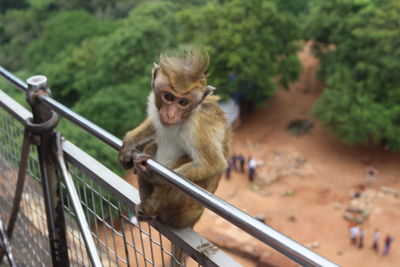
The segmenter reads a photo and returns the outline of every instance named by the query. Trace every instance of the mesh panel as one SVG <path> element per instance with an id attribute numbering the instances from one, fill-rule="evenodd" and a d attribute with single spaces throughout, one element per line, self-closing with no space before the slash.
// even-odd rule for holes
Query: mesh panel
<path id="1" fill-rule="evenodd" d="M 108 194 L 85 173 L 71 163 L 67 163 L 70 172 L 76 187 L 87 220 L 91 229 L 93 238 L 102 262 L 103 266 L 169 266 L 173 255 L 170 241 L 159 232 L 143 221 L 138 223 L 133 211 L 114 199 Z M 40 182 L 40 175 L 36 147 L 31 146 L 28 170 L 21 202 L 21 207 L 13 234 L 11 243 L 16 261 L 18 266 L 52 266 L 51 255 L 49 245 L 48 232 L 42 188 Z M 24 129 L 22 125 L 4 110 L 0 108 L 0 217 L 7 226 L 9 218 L 16 186 Z M 79 229 L 73 209 L 66 191 L 65 185 L 61 182 L 60 187 L 65 213 L 68 252 L 71 266 L 91 266 L 86 247 Z M 173 266 L 200 266 L 192 259 L 187 259 L 184 264 L 178 263 Z M 7 262 L 3 261 L 3 265 L 7 266 Z"/>
<path id="2" fill-rule="evenodd" d="M 113 198 L 83 172 L 76 167 L 69 163 L 68 167 L 78 192 L 79 197 L 87 219 L 90 225 L 93 237 L 103 264 L 105 266 L 168 266 L 172 257 L 170 241 L 164 237 L 156 230 L 147 223 L 143 222 L 138 223 L 133 211 L 128 209 L 122 204 Z M 69 252 L 71 264 L 84 265 L 89 265 L 88 256 L 80 251 L 85 251 L 85 246 L 82 238 L 76 226 L 75 220 L 67 220 L 68 234 Z M 65 185 L 61 184 L 65 210 L 69 213 L 68 218 L 74 218 L 75 216 L 71 205 L 67 196 Z M 188 264 L 178 264 L 175 266 L 199 266 L 193 260 L 186 263 Z"/>
<path id="3" fill-rule="evenodd" d="M 51 262 L 46 217 L 39 175 L 39 167 L 37 157 L 36 149 L 32 146 L 29 161 L 29 167 L 21 202 L 21 206 L 12 238 L 11 242 L 17 264 L 23 266 L 50 266 Z M 2 220 L 7 224 L 10 216 L 16 184 L 21 151 L 21 146 L 23 138 L 23 128 L 21 124 L 2 109 L 0 109 L 0 215 Z"/>

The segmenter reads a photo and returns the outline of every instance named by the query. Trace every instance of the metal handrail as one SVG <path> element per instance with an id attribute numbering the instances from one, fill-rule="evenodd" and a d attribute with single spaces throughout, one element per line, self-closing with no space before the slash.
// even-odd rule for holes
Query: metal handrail
<path id="1" fill-rule="evenodd" d="M 273 248 L 294 261 L 304 266 L 339 266 L 309 249 L 249 215 L 189 181 L 181 177 L 172 171 L 155 161 L 150 159 L 147 163 L 150 168 L 163 176 L 169 183 L 178 188 L 197 201 L 206 207 L 235 225 L 249 234 Z M 122 141 L 110 133 L 101 128 L 68 108 L 50 97 L 43 94 L 38 97 L 52 109 L 78 126 L 82 128 L 113 148 L 118 151 L 122 145 Z M 0 66 L 0 74 L 23 91 L 27 90 L 26 84 L 5 69 Z"/>

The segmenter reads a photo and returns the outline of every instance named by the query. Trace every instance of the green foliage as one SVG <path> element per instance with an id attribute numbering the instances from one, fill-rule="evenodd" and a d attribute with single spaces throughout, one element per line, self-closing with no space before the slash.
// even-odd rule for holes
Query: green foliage
<path id="1" fill-rule="evenodd" d="M 140 124 L 145 118 L 146 105 L 147 101 L 147 97 L 150 91 L 149 79 L 143 79 L 142 82 L 135 84 L 121 84 L 102 89 L 93 94 L 90 98 L 85 99 L 76 104 L 73 109 L 85 117 L 90 117 L 93 122 L 102 127 L 107 129 L 116 135 L 121 137 L 135 126 Z"/>
<path id="2" fill-rule="evenodd" d="M 39 35 L 40 29 L 40 25 L 39 23 L 43 18 L 34 11 L 30 9 L 26 10 L 9 9 L 5 14 L 0 16 L 0 59 L 1 65 L 13 71 L 20 69 L 24 66 L 23 56 L 21 58 L 21 52 L 24 51 L 29 44 L 35 37 Z"/>
<path id="3" fill-rule="evenodd" d="M 4 13 L 9 9 L 18 9 L 23 8 L 27 6 L 26 1 L 22 0 L 0 0 L 0 14 L 3 13 Z"/>
<path id="4" fill-rule="evenodd" d="M 57 8 L 61 10 L 84 10 L 94 14 L 96 18 L 100 18 L 105 19 L 105 18 L 112 19 L 120 18 L 124 17 L 128 14 L 130 10 L 137 6 L 137 5 L 146 1 L 147 0 L 84 0 L 73 0 L 63 1 L 57 0 Z"/>
<path id="5" fill-rule="evenodd" d="M 93 11 L 91 2 L 94 2 L 91 0 L 74 0 L 62 1 L 62 0 L 57 3 L 61 10 L 70 10 L 81 9 L 89 11 Z"/>
<path id="6" fill-rule="evenodd" d="M 45 22 L 43 26 L 43 32 L 39 38 L 30 43 L 27 48 L 25 60 L 26 66 L 30 66 L 33 67 L 41 62 L 55 62 L 57 58 L 59 58 L 63 51 L 76 47 L 83 39 L 90 38 L 97 35 L 103 35 L 111 32 L 114 28 L 112 23 L 108 21 L 101 21 L 95 20 L 87 11 L 62 11 Z"/>
<path id="7" fill-rule="evenodd" d="M 30 68 L 39 62 L 31 62 L 38 59 L 42 62 L 49 60 L 55 61 L 54 56 L 73 45 L 77 45 L 81 40 L 91 38 L 92 36 L 105 34 L 113 29 L 113 23 L 104 19 L 123 17 L 142 0 L 133 1 L 129 0 L 116 1 L 96 0 L 87 0 L 83 1 L 79 0 L 66 1 L 52 0 L 37 0 L 15 1 L 9 2 L 4 0 L 4 6 L 0 1 L 0 59 L 1 65 L 13 71 L 23 68 Z M 91 16 L 86 12 L 91 12 Z M 29 47 L 29 51 L 25 51 Z M 20 54 L 26 55 L 25 57 Z"/>
<path id="8" fill-rule="evenodd" d="M 56 129 L 57 131 L 61 132 L 64 137 L 76 145 L 81 149 L 100 162 L 104 165 L 120 175 L 124 174 L 117 159 L 117 153 L 116 151 L 88 133 L 84 130 L 64 119 L 62 119 Z"/>
<path id="9" fill-rule="evenodd" d="M 31 9 L 34 10 L 39 11 L 43 11 L 47 9 L 56 2 L 54 1 L 56 0 L 26 0 L 26 1 Z"/>
<path id="10" fill-rule="evenodd" d="M 321 76 L 327 86 L 314 108 L 314 112 L 345 142 L 351 144 L 372 142 L 376 144 L 386 143 L 392 149 L 400 149 L 400 35 L 400 2 L 396 0 L 337 0 L 333 1 L 314 1 L 306 28 L 307 37 L 316 40 L 315 50 L 322 63 Z"/>
<path id="11" fill-rule="evenodd" d="M 295 42 L 298 38 L 298 28 L 292 15 L 285 13 L 280 14 L 274 2 L 261 0 L 253 1 L 246 1 L 234 0 L 232 1 L 212 1 L 203 7 L 183 10 L 179 15 L 180 21 L 186 30 L 179 37 L 186 42 L 193 42 L 206 46 L 211 56 L 210 82 L 218 87 L 218 94 L 229 96 L 236 92 L 244 93 L 248 101 L 260 104 L 264 104 L 274 93 L 276 81 L 286 88 L 290 82 L 296 79 L 300 69 L 297 53 L 298 47 Z"/>
<path id="12" fill-rule="evenodd" d="M 289 12 L 296 15 L 309 13 L 308 12 L 309 8 L 309 4 L 311 0 L 277 0 L 276 3 L 277 6 L 280 11 Z"/>
<path id="13" fill-rule="evenodd" d="M 24 93 L 6 80 L 2 78 L 0 78 L 0 90 L 4 91 L 7 94 L 19 103 L 25 107 L 29 110 L 31 108 L 26 100 L 26 97 Z M 23 70 L 13 73 L 18 77 L 24 81 L 25 80 L 32 75 L 31 74 Z"/>

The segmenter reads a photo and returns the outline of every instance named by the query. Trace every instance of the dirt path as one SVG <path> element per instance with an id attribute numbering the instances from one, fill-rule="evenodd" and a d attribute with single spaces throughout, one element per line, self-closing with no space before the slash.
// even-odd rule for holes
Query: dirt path
<path id="1" fill-rule="evenodd" d="M 242 123 L 240 129 L 236 131 L 234 141 L 234 152 L 243 154 L 246 158 L 251 155 L 258 161 L 265 163 L 257 169 L 257 183 L 262 184 L 275 177 L 275 182 L 258 187 L 249 185 L 246 175 L 234 172 L 230 180 L 223 179 L 216 193 L 218 196 L 252 215 L 262 214 L 266 216 L 266 223 L 279 231 L 305 245 L 318 241 L 318 246 L 315 251 L 343 266 L 395 266 L 400 264 L 400 254 L 399 250 L 400 230 L 398 223 L 400 219 L 400 198 L 378 192 L 381 186 L 385 186 L 400 190 L 400 153 L 385 152 L 380 148 L 346 146 L 324 128 L 318 120 L 310 114 L 312 105 L 321 91 L 321 86 L 316 80 L 313 72 L 318 63 L 305 49 L 301 55 L 306 70 L 299 82 L 289 91 L 279 90 L 266 108 L 256 109 L 254 113 Z M 206 237 L 216 242 L 229 236 L 233 238 L 232 242 L 252 252 L 263 254 L 261 258 L 265 258 L 278 266 L 291 266 L 295 265 L 221 219 L 207 211 L 195 229 Z M 349 203 L 351 194 L 361 184 L 365 184 L 367 171 L 369 166 L 377 167 L 378 173 L 376 181 L 366 188 L 372 195 L 371 203 L 372 207 L 370 217 L 361 225 L 365 230 L 365 247 L 361 250 L 350 244 L 348 236 L 348 222 L 342 218 Z M 394 237 L 390 253 L 386 258 L 371 251 L 373 230 L 379 228 L 382 237 L 389 233 Z M 310 119 L 316 123 L 311 134 L 299 137 L 287 132 L 286 127 L 292 119 Z M 255 266 L 255 260 L 242 260 L 243 266 Z"/>

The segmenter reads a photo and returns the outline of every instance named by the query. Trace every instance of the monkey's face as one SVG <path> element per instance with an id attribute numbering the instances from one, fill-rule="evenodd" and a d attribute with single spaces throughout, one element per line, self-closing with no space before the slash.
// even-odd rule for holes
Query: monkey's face
<path id="1" fill-rule="evenodd" d="M 157 104 L 159 112 L 159 116 L 161 124 L 165 127 L 171 127 L 180 123 L 184 118 L 188 117 L 193 108 L 194 108 L 197 101 L 197 96 L 192 92 L 185 94 L 180 94 L 173 90 L 169 88 L 162 88 L 156 92 L 157 96 Z"/>
<path id="2" fill-rule="evenodd" d="M 190 115 L 192 110 L 197 106 L 201 99 L 202 93 L 202 88 L 204 91 L 204 86 L 197 81 L 187 85 L 181 82 L 177 83 L 173 78 L 172 80 L 155 66 L 153 70 L 153 78 L 152 83 L 156 99 L 156 104 L 158 111 L 161 124 L 165 127 L 171 127 L 179 124 Z"/>

